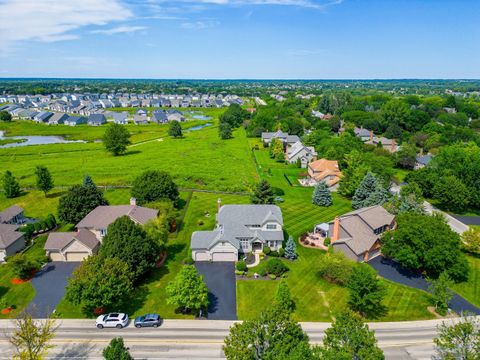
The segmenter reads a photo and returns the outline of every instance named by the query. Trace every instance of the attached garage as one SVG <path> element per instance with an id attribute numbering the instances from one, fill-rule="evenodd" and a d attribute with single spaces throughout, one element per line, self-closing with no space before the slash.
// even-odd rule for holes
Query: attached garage
<path id="1" fill-rule="evenodd" d="M 237 261 L 237 257 L 236 253 L 220 253 L 216 252 L 212 254 L 212 261 L 215 262 L 232 262 Z"/>
<path id="2" fill-rule="evenodd" d="M 65 260 L 68 262 L 79 262 L 84 260 L 85 259 L 89 256 L 89 253 L 87 252 L 69 252 L 65 253 Z"/>
<path id="3" fill-rule="evenodd" d="M 51 252 L 47 255 L 49 256 L 51 261 L 65 261 L 64 255 L 59 252 Z"/>
<path id="4" fill-rule="evenodd" d="M 208 253 L 205 251 L 196 251 L 195 253 L 194 260 L 197 261 L 209 261 L 210 259 L 209 253 Z"/>

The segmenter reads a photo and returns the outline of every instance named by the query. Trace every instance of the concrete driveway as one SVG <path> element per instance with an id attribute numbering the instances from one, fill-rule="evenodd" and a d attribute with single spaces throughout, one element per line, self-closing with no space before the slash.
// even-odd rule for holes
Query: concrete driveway
<path id="1" fill-rule="evenodd" d="M 43 267 L 34 277 L 31 281 L 31 283 L 35 290 L 35 296 L 29 305 L 27 309 L 30 312 L 37 318 L 46 318 L 51 314 L 65 294 L 65 288 L 67 284 L 67 280 L 71 275 L 74 269 L 80 265 L 80 262 L 50 262 Z"/>
<path id="2" fill-rule="evenodd" d="M 195 266 L 200 274 L 204 276 L 209 292 L 209 299 L 210 303 L 208 309 L 208 319 L 213 320 L 237 320 L 236 303 L 236 293 L 235 266 L 233 262 L 196 262 Z"/>
<path id="3" fill-rule="evenodd" d="M 418 289 L 423 290 L 428 292 L 429 283 L 427 281 L 422 275 L 404 268 L 399 264 L 391 259 L 387 259 L 382 256 L 377 256 L 367 263 L 377 270 L 378 274 L 384 278 L 397 283 Z M 449 305 L 452 310 L 458 313 L 465 312 L 469 312 L 480 315 L 480 309 L 466 300 L 466 299 L 455 293 Z"/>

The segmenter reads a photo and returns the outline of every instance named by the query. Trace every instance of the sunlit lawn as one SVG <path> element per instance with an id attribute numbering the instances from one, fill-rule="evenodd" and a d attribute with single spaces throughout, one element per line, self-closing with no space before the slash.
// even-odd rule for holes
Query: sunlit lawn
<path id="1" fill-rule="evenodd" d="M 467 256 L 470 266 L 469 278 L 467 282 L 456 284 L 452 286 L 453 290 L 480 308 L 480 258 L 472 256 Z"/>

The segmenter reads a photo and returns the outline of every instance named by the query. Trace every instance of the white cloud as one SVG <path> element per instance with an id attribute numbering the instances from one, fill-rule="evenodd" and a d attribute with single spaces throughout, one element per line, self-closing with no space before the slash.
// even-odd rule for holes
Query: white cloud
<path id="1" fill-rule="evenodd" d="M 199 4 L 222 5 L 231 5 L 235 6 L 250 5 L 267 5 L 290 6 L 311 8 L 318 9 L 322 10 L 330 6 L 335 5 L 341 4 L 344 0 L 178 0 L 174 1 L 170 0 L 150 0 L 149 3 L 157 5 L 161 3 L 166 4 L 176 4 L 180 3 L 192 5 Z"/>
<path id="2" fill-rule="evenodd" d="M 214 20 L 205 20 L 201 21 L 202 20 L 199 21 L 185 22 L 181 24 L 181 27 L 185 29 L 193 29 L 197 30 L 211 28 L 218 26 L 220 24 L 218 21 Z"/>
<path id="3" fill-rule="evenodd" d="M 99 29 L 91 31 L 91 33 L 96 34 L 104 34 L 108 35 L 119 34 L 119 33 L 123 34 L 128 33 L 132 33 L 143 30 L 147 29 L 147 27 L 143 26 L 129 26 L 123 25 L 125 26 L 119 26 L 114 28 L 106 29 Z"/>
<path id="4" fill-rule="evenodd" d="M 87 25 L 104 25 L 112 21 L 124 20 L 132 17 L 133 13 L 118 0 L 83 0 L 79 1 L 63 0 L 0 0 L 0 51 L 7 52 L 20 42 L 32 40 L 50 42 L 75 39 L 79 36 L 70 32 Z"/>

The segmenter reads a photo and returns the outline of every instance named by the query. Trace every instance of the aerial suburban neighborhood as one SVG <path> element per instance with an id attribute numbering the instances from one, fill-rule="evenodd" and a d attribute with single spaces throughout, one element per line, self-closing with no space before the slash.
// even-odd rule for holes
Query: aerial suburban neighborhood
<path id="1" fill-rule="evenodd" d="M 243 360 L 480 360 L 480 90 L 479 1 L 227 0 L 106 0 L 102 1 L 0 0 L 0 330 L 0 360 L 100 360 L 220 359 Z"/>

